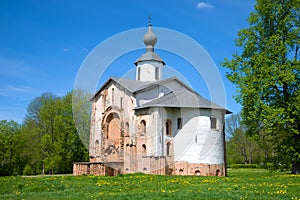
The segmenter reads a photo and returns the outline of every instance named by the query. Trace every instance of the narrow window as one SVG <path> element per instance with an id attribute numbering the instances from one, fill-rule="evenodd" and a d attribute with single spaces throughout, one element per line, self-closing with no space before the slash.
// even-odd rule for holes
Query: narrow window
<path id="1" fill-rule="evenodd" d="M 170 147 L 171 149 L 171 143 L 169 141 L 166 146 L 167 146 L 167 156 L 169 156 L 171 151 Z"/>
<path id="2" fill-rule="evenodd" d="M 114 88 L 112 88 L 112 104 L 114 104 Z"/>
<path id="3" fill-rule="evenodd" d="M 182 129 L 182 118 L 177 118 L 177 129 Z"/>
<path id="4" fill-rule="evenodd" d="M 137 79 L 140 80 L 140 67 L 138 67 L 138 72 L 137 77 L 138 75 Z"/>
<path id="5" fill-rule="evenodd" d="M 120 109 L 123 109 L 123 98 L 121 96 L 120 101 Z"/>
<path id="6" fill-rule="evenodd" d="M 155 70 L 155 79 L 158 80 L 159 80 L 159 67 L 156 67 Z"/>
<path id="7" fill-rule="evenodd" d="M 142 120 L 140 124 L 141 130 L 141 134 L 146 134 L 146 124 L 145 120 Z"/>
<path id="8" fill-rule="evenodd" d="M 146 145 L 144 143 L 142 146 L 142 153 L 146 153 Z"/>
<path id="9" fill-rule="evenodd" d="M 212 117 L 211 118 L 211 129 L 216 129 L 217 127 L 217 119 Z"/>
<path id="10" fill-rule="evenodd" d="M 166 131 L 166 135 L 168 136 L 172 136 L 172 128 L 171 121 L 169 120 L 167 120 L 165 124 Z"/>

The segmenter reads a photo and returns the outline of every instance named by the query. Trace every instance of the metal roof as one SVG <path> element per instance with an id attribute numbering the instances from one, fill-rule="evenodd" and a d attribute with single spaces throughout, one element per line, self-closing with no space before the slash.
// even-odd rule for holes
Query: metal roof
<path id="1" fill-rule="evenodd" d="M 159 55 L 153 52 L 149 51 L 150 52 L 147 52 L 143 54 L 136 60 L 134 64 L 136 65 L 140 62 L 145 61 L 156 61 L 161 62 L 164 66 L 165 64 L 165 63 Z"/>
<path id="2" fill-rule="evenodd" d="M 195 92 L 189 91 L 191 90 L 181 89 L 183 90 L 179 90 L 170 92 L 159 98 L 157 98 L 140 106 L 135 108 L 136 110 L 145 108 L 154 107 L 165 107 L 184 108 L 201 108 L 212 109 L 225 110 L 227 115 L 228 114 L 232 113 L 231 112 L 216 104 L 206 99 L 200 95 Z"/>
<path id="3" fill-rule="evenodd" d="M 115 77 L 111 77 L 96 93 L 92 99 L 99 94 L 106 85 L 112 81 L 116 84 L 124 88 L 132 94 L 138 94 L 150 89 L 168 84 L 169 93 L 164 94 L 164 96 L 158 98 L 153 96 L 153 100 L 135 108 L 136 110 L 145 108 L 154 107 L 172 107 L 181 108 L 179 107 L 186 108 L 199 108 L 214 109 L 225 110 L 227 114 L 230 114 L 231 112 L 220 106 L 206 99 L 197 93 L 191 88 L 181 81 L 175 77 L 160 81 L 150 82 L 145 82 L 134 80 L 122 78 Z M 179 85 L 184 86 L 180 89 L 175 86 Z M 179 84 L 174 84 L 177 82 Z"/>

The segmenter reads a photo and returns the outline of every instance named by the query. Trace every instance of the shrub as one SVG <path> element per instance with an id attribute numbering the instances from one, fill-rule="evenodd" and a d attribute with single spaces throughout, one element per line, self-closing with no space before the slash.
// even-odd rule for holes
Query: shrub
<path id="1" fill-rule="evenodd" d="M 255 164 L 233 164 L 227 167 L 229 168 L 236 169 L 243 168 L 252 169 L 261 168 L 259 165 Z"/>

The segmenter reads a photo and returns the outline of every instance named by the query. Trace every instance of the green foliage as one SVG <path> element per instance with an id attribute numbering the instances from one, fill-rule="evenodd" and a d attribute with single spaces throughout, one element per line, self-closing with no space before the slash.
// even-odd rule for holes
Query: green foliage
<path id="1" fill-rule="evenodd" d="M 130 174 L 112 177 L 106 176 L 46 176 L 28 177 L 24 178 L 20 177 L 0 177 L 0 199 L 97 199 L 275 199 L 299 199 L 299 192 L 300 182 L 299 175 L 294 175 L 276 172 L 272 173 L 268 173 L 268 171 L 259 169 L 252 170 L 246 169 L 229 169 L 229 177 L 180 176 L 170 176 L 137 174 Z"/>
<path id="2" fill-rule="evenodd" d="M 91 105 L 92 105 L 90 99 L 92 98 L 92 94 L 90 92 L 82 90 L 83 89 L 74 89 L 72 93 L 72 105 L 73 117 L 77 131 L 81 140 L 87 149 L 89 146 L 89 142 L 90 122 L 92 108 Z"/>
<path id="3" fill-rule="evenodd" d="M 72 173 L 73 162 L 84 161 L 88 161 L 88 151 L 80 139 L 75 126 L 72 114 L 72 93 L 68 93 L 62 97 L 58 97 L 50 93 L 45 93 L 36 98 L 28 105 L 27 112 L 23 125 L 21 126 L 14 122 L 1 121 L 0 124 L 0 175 L 24 174 L 28 175 L 37 174 Z"/>
<path id="4" fill-rule="evenodd" d="M 6 175 L 17 174 L 19 171 L 20 158 L 18 155 L 18 145 L 17 145 L 19 137 L 20 131 L 20 126 L 17 122 L 13 121 L 1 120 L 0 123 L 0 175 Z"/>
<path id="5" fill-rule="evenodd" d="M 293 172 L 300 172 L 300 95 L 299 90 L 300 80 L 299 43 L 300 31 L 300 15 L 299 11 L 300 3 L 298 0 L 289 0 L 285 1 L 277 0 L 257 0 L 255 7 L 255 11 L 249 16 L 249 28 L 243 29 L 238 33 L 238 37 L 236 41 L 236 45 L 241 48 L 238 53 L 234 54 L 231 60 L 225 59 L 223 66 L 229 69 L 227 77 L 231 82 L 237 85 L 238 93 L 235 100 L 243 106 L 242 111 L 243 123 L 246 125 L 248 134 L 257 139 L 267 138 L 267 140 L 272 142 L 272 147 L 276 152 L 272 155 L 274 163 L 280 161 L 282 166 L 289 166 L 293 164 Z"/>
<path id="6" fill-rule="evenodd" d="M 259 165 L 255 164 L 232 164 L 228 166 L 228 168 L 233 169 L 250 169 L 263 168 Z"/>
<path id="7" fill-rule="evenodd" d="M 242 120 L 240 114 L 234 114 L 226 119 L 226 130 L 225 130 L 227 137 L 226 148 L 227 160 L 227 164 L 231 166 L 234 164 L 242 164 L 240 163 L 249 164 L 262 164 L 266 162 L 266 158 L 268 158 L 269 154 L 273 152 L 273 150 L 269 143 L 266 139 L 257 141 L 253 139 L 253 138 L 246 134 L 246 129 L 244 125 L 241 120 Z"/>

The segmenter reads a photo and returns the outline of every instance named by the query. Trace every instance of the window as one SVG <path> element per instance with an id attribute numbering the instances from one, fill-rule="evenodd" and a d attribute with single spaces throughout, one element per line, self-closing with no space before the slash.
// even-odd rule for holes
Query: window
<path id="1" fill-rule="evenodd" d="M 217 129 L 217 119 L 213 117 L 209 118 L 211 119 L 211 129 Z"/>
<path id="2" fill-rule="evenodd" d="M 182 129 L 182 118 L 177 118 L 177 129 Z"/>
<path id="3" fill-rule="evenodd" d="M 159 80 L 159 67 L 156 67 L 155 70 L 155 79 L 158 80 Z"/>
<path id="4" fill-rule="evenodd" d="M 172 136 L 172 124 L 170 120 L 166 120 L 165 126 L 166 130 L 166 135 L 168 136 Z"/>
<path id="5" fill-rule="evenodd" d="M 112 104 L 114 104 L 114 88 L 112 88 Z"/>
<path id="6" fill-rule="evenodd" d="M 146 153 L 146 145 L 144 143 L 142 146 L 142 153 Z"/>
<path id="7" fill-rule="evenodd" d="M 171 143 L 169 141 L 166 146 L 167 146 L 167 155 L 168 157 L 171 153 Z"/>
<path id="8" fill-rule="evenodd" d="M 140 80 L 140 67 L 138 67 L 138 69 L 137 80 Z"/>
<path id="9" fill-rule="evenodd" d="M 120 109 L 123 109 L 123 98 L 121 96 L 120 101 Z"/>
<path id="10" fill-rule="evenodd" d="M 145 120 L 142 120 L 140 124 L 140 129 L 141 127 L 140 131 L 141 129 L 141 134 L 146 134 L 146 124 Z"/>

